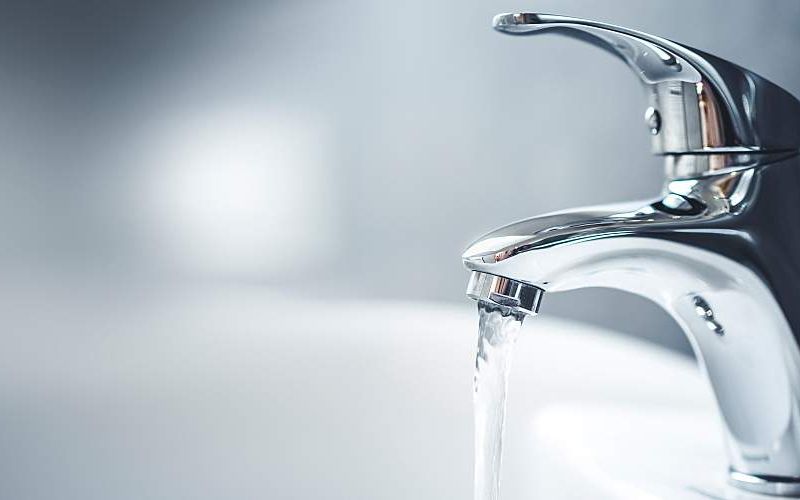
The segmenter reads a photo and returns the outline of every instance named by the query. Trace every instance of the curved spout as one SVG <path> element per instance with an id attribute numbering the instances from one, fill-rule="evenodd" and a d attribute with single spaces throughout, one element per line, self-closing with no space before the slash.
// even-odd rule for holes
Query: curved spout
<path id="1" fill-rule="evenodd" d="M 731 481 L 764 485 L 761 491 L 800 494 L 800 351 L 797 340 L 800 329 L 800 261 L 800 229 L 795 214 L 800 175 L 794 158 L 771 165 L 702 178 L 669 182 L 662 198 L 646 203 L 592 208 L 537 217 L 495 230 L 470 246 L 463 256 L 467 269 L 499 276 L 544 289 L 546 294 L 588 287 L 614 288 L 643 296 L 662 306 L 677 321 L 689 339 L 713 389 L 724 424 L 732 470 Z M 546 313 L 546 296 L 541 307 Z"/>

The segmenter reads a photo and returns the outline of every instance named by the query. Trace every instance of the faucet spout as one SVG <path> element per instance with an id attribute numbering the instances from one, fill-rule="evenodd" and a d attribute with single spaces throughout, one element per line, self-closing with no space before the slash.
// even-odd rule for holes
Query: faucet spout
<path id="1" fill-rule="evenodd" d="M 721 414 L 730 462 L 730 481 L 746 489 L 775 494 L 800 494 L 800 286 L 800 227 L 796 220 L 800 167 L 795 156 L 766 166 L 747 168 L 699 178 L 668 181 L 661 197 L 651 201 L 559 212 L 521 221 L 491 232 L 468 247 L 463 256 L 464 266 L 473 271 L 471 296 L 488 300 L 499 288 L 555 293 L 587 287 L 613 288 L 642 296 L 664 308 L 677 322 L 690 341 L 702 370 L 706 373 Z"/>

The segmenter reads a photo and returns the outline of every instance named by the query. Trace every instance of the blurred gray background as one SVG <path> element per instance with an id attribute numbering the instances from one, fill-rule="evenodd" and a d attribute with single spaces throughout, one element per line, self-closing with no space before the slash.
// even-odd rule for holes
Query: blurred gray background
<path id="1" fill-rule="evenodd" d="M 461 250 L 481 233 L 516 219 L 572 206 L 648 197 L 660 191 L 661 162 L 651 156 L 642 117 L 645 99 L 637 81 L 620 62 L 592 47 L 559 37 L 511 38 L 492 32 L 489 21 L 499 11 L 531 10 L 593 18 L 665 36 L 737 62 L 800 96 L 800 3 L 793 0 L 632 2 L 628 1 L 373 1 L 369 0 L 212 2 L 8 1 L 0 4 L 0 267 L 6 287 L 52 282 L 76 286 L 95 281 L 123 288 L 136 283 L 244 283 L 302 294 L 462 302 L 467 275 L 460 263 Z M 547 297 L 543 311 L 611 326 L 686 351 L 687 345 L 667 315 L 642 300 L 606 291 L 586 291 Z"/>

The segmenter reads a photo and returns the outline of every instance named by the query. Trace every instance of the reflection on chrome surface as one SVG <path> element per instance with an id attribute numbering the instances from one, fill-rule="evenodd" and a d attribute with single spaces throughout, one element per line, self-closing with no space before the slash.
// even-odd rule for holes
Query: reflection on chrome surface
<path id="1" fill-rule="evenodd" d="M 652 141 L 653 151 L 659 154 L 710 153 L 737 153 L 796 150 L 800 145 L 800 103 L 788 92 L 751 71 L 717 57 L 666 39 L 626 28 L 577 18 L 537 13 L 514 13 L 495 16 L 494 25 L 497 30 L 514 35 L 530 35 L 553 32 L 593 44 L 624 61 L 646 85 L 652 111 L 647 113 L 647 123 L 653 133 Z M 652 116 L 659 116 L 658 127 L 654 128 L 651 122 Z"/>
<path id="2" fill-rule="evenodd" d="M 569 210 L 528 219 L 492 231 L 471 245 L 463 255 L 464 266 L 473 271 L 468 290 L 470 297 L 489 300 L 497 288 L 536 295 L 592 287 L 613 288 L 646 297 L 668 311 L 685 332 L 712 387 L 722 418 L 731 468 L 730 483 L 747 490 L 773 494 L 800 495 L 800 286 L 800 227 L 794 219 L 800 187 L 800 165 L 798 161 L 800 104 L 790 94 L 743 68 L 664 39 L 622 28 L 583 20 L 538 14 L 506 14 L 495 17 L 495 28 L 515 35 L 552 31 L 587 41 L 614 53 L 632 67 L 652 93 L 648 121 L 655 153 L 665 154 L 667 179 L 662 196 L 652 201 Z"/>

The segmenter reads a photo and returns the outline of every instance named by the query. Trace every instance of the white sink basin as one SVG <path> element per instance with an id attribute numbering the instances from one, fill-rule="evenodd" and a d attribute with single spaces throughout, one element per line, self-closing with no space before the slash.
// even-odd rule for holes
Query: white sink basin
<path id="1" fill-rule="evenodd" d="M 477 314 L 472 302 L 446 306 L 379 302 L 287 301 L 256 289 L 222 289 L 215 291 L 110 297 L 100 292 L 79 297 L 71 294 L 8 305 L 0 365 L 0 498 L 121 499 L 471 499 L 472 449 L 471 385 Z M 528 320 L 516 352 L 510 391 L 503 499 L 558 498 L 680 499 L 691 498 L 755 498 L 724 488 L 725 460 L 710 391 L 690 360 L 614 334 L 542 316 Z"/>

